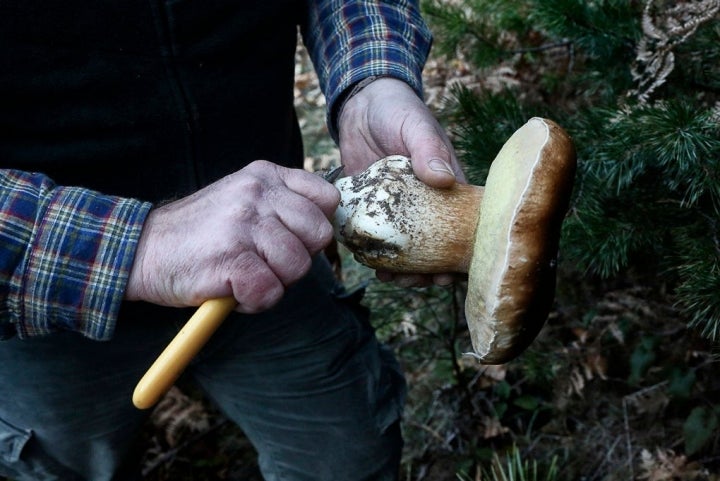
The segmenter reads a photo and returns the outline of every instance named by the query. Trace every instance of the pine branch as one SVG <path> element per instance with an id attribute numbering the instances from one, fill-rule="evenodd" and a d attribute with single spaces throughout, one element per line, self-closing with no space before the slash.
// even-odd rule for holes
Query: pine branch
<path id="1" fill-rule="evenodd" d="M 699 223 L 697 228 L 703 232 L 696 232 L 691 236 L 687 230 L 678 234 L 679 241 L 678 257 L 679 265 L 677 269 L 680 279 L 680 283 L 676 291 L 679 303 L 691 318 L 690 326 L 699 330 L 706 337 L 714 341 L 720 341 L 720 289 L 720 245 L 717 218 L 705 218 L 705 222 Z"/>

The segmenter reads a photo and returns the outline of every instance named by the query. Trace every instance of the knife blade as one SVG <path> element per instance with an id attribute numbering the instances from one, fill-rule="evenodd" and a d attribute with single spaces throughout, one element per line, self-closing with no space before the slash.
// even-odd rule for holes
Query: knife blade
<path id="1" fill-rule="evenodd" d="M 334 167 L 327 171 L 322 174 L 323 179 L 327 181 L 332 184 L 341 176 L 344 170 L 343 164 L 338 166 Z"/>

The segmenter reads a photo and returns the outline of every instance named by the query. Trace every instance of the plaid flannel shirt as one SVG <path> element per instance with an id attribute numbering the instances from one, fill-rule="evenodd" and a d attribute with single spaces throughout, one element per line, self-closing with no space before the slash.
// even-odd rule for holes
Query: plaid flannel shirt
<path id="1" fill-rule="evenodd" d="M 58 186 L 45 176 L 0 168 L 0 339 L 16 335 L 22 338 L 63 330 L 74 330 L 92 339 L 106 340 L 112 337 L 144 220 L 152 205 L 146 202 L 104 195 L 87 189 Z M 430 33 L 420 17 L 417 1 L 325 1 L 309 1 L 309 16 L 303 27 L 303 39 L 311 55 L 327 100 L 329 125 L 333 137 L 338 140 L 331 116 L 342 101 L 342 95 L 361 80 L 371 76 L 386 76 L 404 80 L 422 97 L 421 74 L 431 42 Z"/>

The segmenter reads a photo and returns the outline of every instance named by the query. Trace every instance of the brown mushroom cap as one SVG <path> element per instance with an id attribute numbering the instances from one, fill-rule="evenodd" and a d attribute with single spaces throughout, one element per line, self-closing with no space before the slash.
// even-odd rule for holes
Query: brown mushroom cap
<path id="1" fill-rule="evenodd" d="M 554 296 L 558 246 L 562 221 L 567 210 L 574 180 L 576 157 L 574 146 L 568 134 L 554 122 L 540 118 L 532 118 L 511 136 L 493 161 L 487 179 L 469 274 L 465 311 L 473 345 L 477 355 L 483 363 L 502 363 L 514 358 L 530 344 L 542 327 L 550 310 Z"/>
<path id="2" fill-rule="evenodd" d="M 426 273 L 459 272 L 468 273 L 468 289 L 465 310 L 475 356 L 484 363 L 500 363 L 508 361 L 524 350 L 536 336 L 548 315 L 554 297 L 556 261 L 561 226 L 568 204 L 573 184 L 576 160 L 573 143 L 563 129 L 549 119 L 533 118 L 515 132 L 505 144 L 492 164 L 485 187 L 457 184 L 449 189 L 434 189 L 422 183 L 414 176 L 409 159 L 399 156 L 383 158 L 359 175 L 338 180 L 335 184 L 341 192 L 341 201 L 334 218 L 336 237 L 353 252 L 358 261 L 375 269 L 404 273 Z"/>

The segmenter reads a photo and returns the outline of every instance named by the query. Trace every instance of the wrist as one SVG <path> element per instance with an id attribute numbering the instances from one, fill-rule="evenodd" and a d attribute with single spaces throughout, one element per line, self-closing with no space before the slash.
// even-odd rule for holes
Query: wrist
<path id="1" fill-rule="evenodd" d="M 348 89 L 348 95 L 343 98 L 335 118 L 335 140 L 340 144 L 343 137 L 348 134 L 342 131 L 344 129 L 354 133 L 359 122 L 367 121 L 368 108 L 374 111 L 398 100 L 414 102 L 423 102 L 411 86 L 401 79 L 387 76 L 374 76 L 371 81 L 356 84 L 355 88 Z"/>
<path id="2" fill-rule="evenodd" d="M 148 300 L 147 285 L 146 275 L 148 270 L 146 264 L 147 258 L 152 257 L 148 253 L 150 247 L 154 221 L 157 215 L 156 208 L 149 212 L 137 243 L 135 254 L 132 266 L 129 273 L 124 298 L 129 301 L 133 301 Z"/>
<path id="3" fill-rule="evenodd" d="M 338 100 L 331 116 L 331 121 L 334 128 L 333 130 L 339 134 L 340 119 L 345 108 L 349 101 L 367 86 L 382 77 L 373 75 L 365 78 L 352 85 L 342 94 Z"/>

